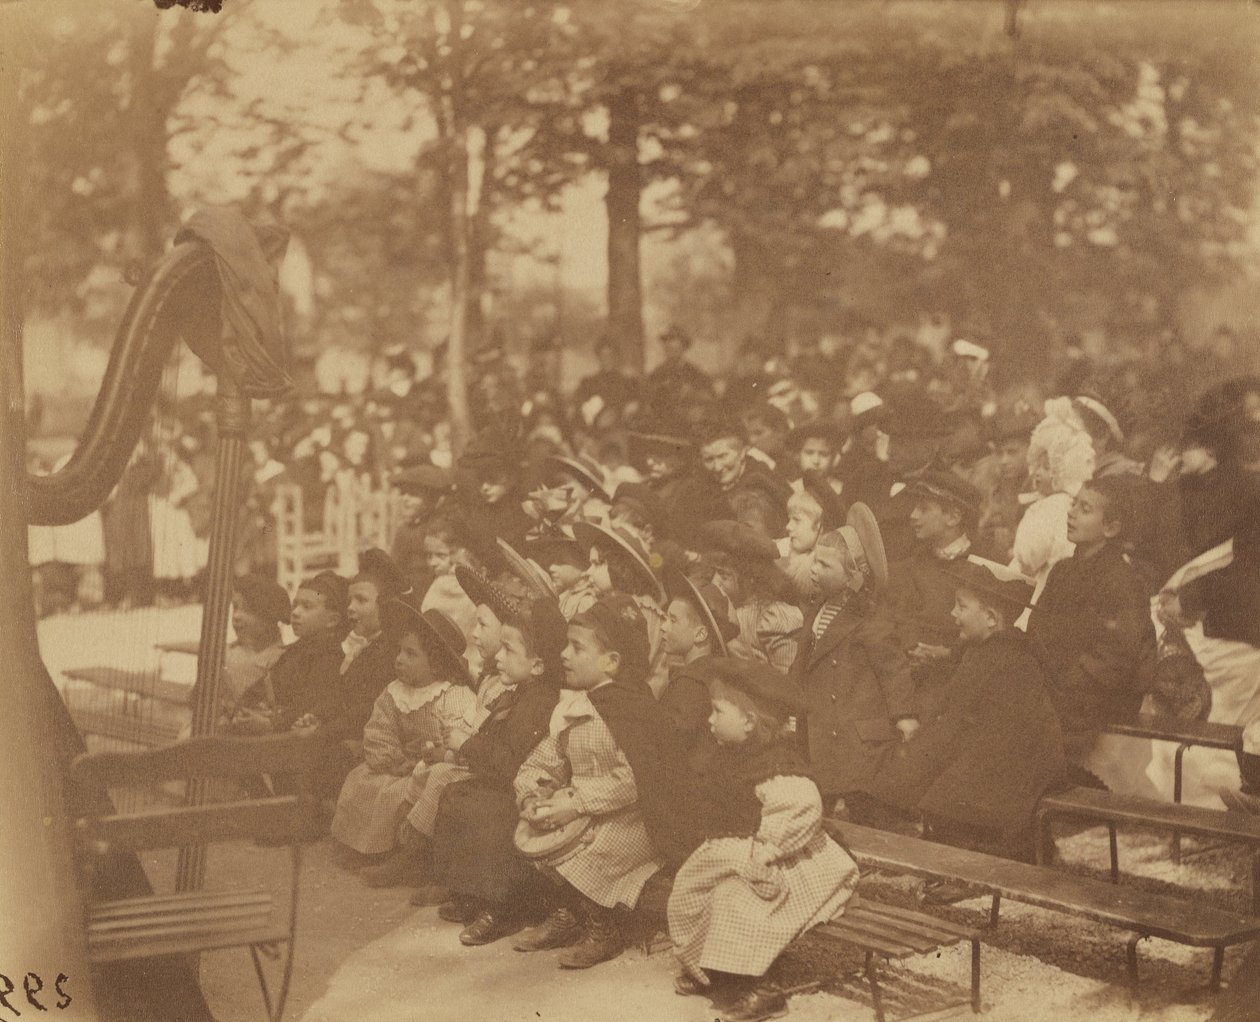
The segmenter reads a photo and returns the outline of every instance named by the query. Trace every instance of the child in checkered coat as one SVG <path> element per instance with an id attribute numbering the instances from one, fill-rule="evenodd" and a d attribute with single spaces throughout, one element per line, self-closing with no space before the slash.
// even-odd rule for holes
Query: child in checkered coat
<path id="1" fill-rule="evenodd" d="M 469 686 L 463 658 L 463 639 L 456 625 L 438 610 L 420 611 L 400 598 L 382 605 L 382 628 L 397 641 L 396 677 L 377 698 L 362 736 L 364 761 L 351 772 L 342 786 L 332 825 L 333 838 L 362 855 L 394 851 L 405 812 L 411 808 L 405 797 L 417 773 L 426 774 L 434 763 L 441 762 L 473 731 L 476 699 Z M 389 883 L 401 883 L 406 878 L 396 875 L 403 864 L 416 861 L 414 856 L 399 856 L 380 867 Z"/>
<path id="2" fill-rule="evenodd" d="M 730 1005 L 721 1013 L 726 1022 L 756 1022 L 786 1013 L 786 997 L 767 974 L 779 954 L 805 930 L 834 918 L 848 901 L 858 881 L 858 870 L 851 857 L 822 831 L 822 799 L 796 744 L 783 736 L 786 719 L 804 709 L 804 696 L 797 685 L 766 664 L 732 658 L 710 658 L 704 662 L 712 709 L 708 723 L 720 749 L 697 772 L 696 803 L 705 814 L 707 838 L 677 872 L 668 905 L 669 930 L 682 970 L 674 982 L 678 994 L 705 994 Z"/>

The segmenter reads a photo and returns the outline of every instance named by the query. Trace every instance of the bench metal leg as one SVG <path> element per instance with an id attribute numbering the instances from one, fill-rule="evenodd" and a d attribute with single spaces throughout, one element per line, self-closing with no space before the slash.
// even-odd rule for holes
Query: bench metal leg
<path id="1" fill-rule="evenodd" d="M 877 1022 L 885 1022 L 885 1017 L 883 1009 L 881 991 L 878 983 L 876 958 L 873 952 L 868 950 L 865 955 L 865 971 L 871 991 L 874 1009 Z"/>
<path id="2" fill-rule="evenodd" d="M 972 967 L 971 976 L 971 1005 L 973 1013 L 977 1014 L 981 1013 L 981 997 L 980 990 L 981 986 L 980 971 L 980 941 L 974 938 L 971 942 L 971 963 Z"/>
<path id="3" fill-rule="evenodd" d="M 1118 851 L 1117 840 L 1117 831 L 1115 823 L 1108 823 L 1110 858 L 1110 879 L 1112 884 L 1117 884 L 1119 880 Z"/>
<path id="4" fill-rule="evenodd" d="M 1177 804 L 1181 803 L 1182 797 L 1183 765 L 1184 754 L 1191 745 L 1183 743 L 1176 748 L 1174 760 L 1174 780 L 1173 801 Z M 1180 832 L 1174 830 L 1171 841 L 1171 858 L 1174 865 L 1181 865 L 1181 837 Z"/>
<path id="5" fill-rule="evenodd" d="M 1036 865 L 1046 865 L 1052 856 L 1053 844 L 1049 815 L 1042 810 L 1035 815 L 1035 837 L 1036 841 L 1035 854 Z"/>
<path id="6" fill-rule="evenodd" d="M 996 926 L 999 918 L 999 914 L 1001 898 L 1000 894 L 995 893 L 992 898 L 990 913 L 990 919 L 989 923 L 990 927 Z"/>
<path id="7" fill-rule="evenodd" d="M 1214 949 L 1212 969 L 1209 985 L 1209 991 L 1214 994 L 1219 992 L 1222 975 L 1223 962 L 1224 958 L 1224 946 Z"/>
<path id="8" fill-rule="evenodd" d="M 1253 848 L 1251 852 L 1251 907 L 1253 915 L 1260 915 L 1260 854 Z"/>
<path id="9" fill-rule="evenodd" d="M 1132 992 L 1136 993 L 1138 989 L 1138 969 L 1137 946 L 1138 942 L 1145 938 L 1145 934 L 1135 933 L 1127 941 L 1126 953 L 1128 977 Z"/>

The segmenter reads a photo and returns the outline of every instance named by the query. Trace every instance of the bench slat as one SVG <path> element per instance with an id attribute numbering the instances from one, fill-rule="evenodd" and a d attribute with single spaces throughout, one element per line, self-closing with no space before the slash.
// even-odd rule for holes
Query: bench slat
<path id="1" fill-rule="evenodd" d="M 1097 789 L 1078 787 L 1061 793 L 1044 796 L 1038 804 L 1038 813 L 1084 817 L 1099 820 L 1159 827 L 1207 837 L 1225 838 L 1260 845 L 1260 817 L 1184 804 L 1118 794 Z"/>
<path id="2" fill-rule="evenodd" d="M 164 679 L 156 671 L 137 671 L 109 666 L 90 666 L 66 669 L 62 673 L 68 678 L 89 683 L 108 689 L 132 693 L 183 706 L 189 703 L 192 686 Z"/>
<path id="3" fill-rule="evenodd" d="M 825 924 L 850 931 L 901 948 L 903 953 L 923 953 L 938 948 L 942 942 L 919 934 L 911 934 L 888 925 L 882 921 L 859 916 L 850 917 L 846 915 Z"/>
<path id="4" fill-rule="evenodd" d="M 310 805 L 298 796 L 284 795 L 245 801 L 182 807 L 98 818 L 81 823 L 82 830 L 114 847 L 137 851 L 260 837 L 295 841 L 311 837 L 312 823 Z"/>
<path id="5" fill-rule="evenodd" d="M 979 934 L 975 929 L 914 910 L 861 899 L 855 896 L 844 908 L 843 915 L 859 909 L 888 917 L 901 919 L 908 923 L 914 923 L 957 940 L 978 938 Z"/>
<path id="6" fill-rule="evenodd" d="M 71 707 L 70 713 L 80 733 L 124 741 L 150 747 L 172 744 L 177 741 L 179 734 L 179 725 L 159 720 L 150 720 Z"/>
<path id="7" fill-rule="evenodd" d="M 250 891 L 201 893 L 191 896 L 185 894 L 175 895 L 159 895 L 99 903 L 91 907 L 90 917 L 92 921 L 141 913 L 155 914 L 178 911 L 193 911 L 205 907 L 270 903 L 272 894 L 264 890 L 248 890 Z"/>
<path id="8" fill-rule="evenodd" d="M 876 936 L 850 926 L 841 926 L 842 919 L 815 926 L 810 932 L 829 938 L 844 941 L 858 946 L 862 948 L 877 951 L 892 958 L 901 958 L 918 952 L 904 944 Z"/>
<path id="9" fill-rule="evenodd" d="M 874 913 L 861 905 L 846 911 L 841 918 L 849 918 L 885 927 L 891 933 L 904 934 L 908 938 L 931 941 L 934 947 L 968 938 L 965 934 L 954 932 L 916 920 L 907 920 L 879 913 Z"/>
<path id="10" fill-rule="evenodd" d="M 1044 908 L 1079 915 L 1104 924 L 1192 946 L 1222 948 L 1260 937 L 1260 918 L 1240 915 L 1223 909 L 1060 872 L 1047 867 L 1040 867 L 839 821 L 826 820 L 825 829 L 838 836 L 860 862 L 918 876 L 955 880 L 970 884 L 987 893 Z"/>
<path id="11" fill-rule="evenodd" d="M 273 906 L 269 903 L 264 905 L 239 905 L 205 909 L 192 913 L 175 910 L 155 914 L 145 913 L 132 916 L 118 916 L 103 920 L 89 917 L 87 928 L 89 939 L 122 939 L 157 932 L 176 932 L 183 928 L 219 929 L 261 925 L 270 919 Z"/>
<path id="12" fill-rule="evenodd" d="M 266 927 L 255 930 L 238 931 L 209 934 L 176 935 L 135 942 L 110 942 L 103 944 L 88 944 L 88 958 L 90 963 L 98 963 L 203 951 L 257 944 L 284 943 L 289 942 L 290 934 L 287 928 Z"/>
<path id="13" fill-rule="evenodd" d="M 1242 730 L 1240 726 L 1204 721 L 1186 721 L 1175 718 L 1150 714 L 1139 714 L 1131 719 L 1106 725 L 1104 730 L 1119 735 L 1167 741 L 1204 747 L 1234 750 L 1240 747 Z"/>

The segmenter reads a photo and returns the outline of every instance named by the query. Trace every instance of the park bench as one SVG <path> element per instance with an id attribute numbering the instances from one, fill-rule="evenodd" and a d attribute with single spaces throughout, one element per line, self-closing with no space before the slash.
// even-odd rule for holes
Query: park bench
<path id="1" fill-rule="evenodd" d="M 896 873 L 959 882 L 975 888 L 979 896 L 991 896 L 990 925 L 996 925 L 1002 898 L 1081 917 L 1131 933 L 1125 950 L 1129 981 L 1135 988 L 1138 980 L 1137 943 L 1152 936 L 1193 947 L 1214 949 L 1209 990 L 1219 990 L 1225 948 L 1260 938 L 1260 919 L 1207 905 L 1072 875 L 1045 866 L 1033 865 L 836 820 L 826 820 L 825 829 L 845 845 L 859 863 Z"/>
<path id="2" fill-rule="evenodd" d="M 248 946 L 269 1020 L 277 1022 L 283 1012 L 291 978 L 296 925 L 302 842 L 316 839 L 314 803 L 307 780 L 314 761 L 317 744 L 309 736 L 283 735 L 258 738 L 215 737 L 199 738 L 161 749 L 138 752 L 103 752 L 81 755 L 73 762 L 69 776 L 75 784 L 116 787 L 157 780 L 238 779 L 263 775 L 292 777 L 294 794 L 239 799 L 223 803 L 83 817 L 76 822 L 76 834 L 86 854 L 190 847 L 245 838 L 290 845 L 291 875 L 287 911 L 279 916 L 271 891 L 261 887 L 214 890 L 193 890 L 99 902 L 87 905 L 85 925 L 88 958 L 92 964 Z M 280 983 L 274 1002 L 261 958 L 279 958 L 284 947 Z"/>
<path id="3" fill-rule="evenodd" d="M 1241 747 L 1242 728 L 1236 725 L 1199 721 L 1189 721 L 1167 716 L 1140 713 L 1128 720 L 1105 725 L 1104 730 L 1117 735 L 1176 743 L 1174 758 L 1173 803 L 1180 803 L 1182 799 L 1184 755 L 1190 747 L 1202 747 L 1238 752 Z M 1179 864 L 1181 856 L 1180 832 L 1173 832 L 1170 855 L 1174 864 Z"/>
<path id="4" fill-rule="evenodd" d="M 90 666 L 65 670 L 63 674 L 68 679 L 87 683 L 107 693 L 124 693 L 120 703 L 104 695 L 98 698 L 92 694 L 81 700 L 66 692 L 66 702 L 72 718 L 81 734 L 125 742 L 149 748 L 170 744 L 178 739 L 192 686 L 164 679 L 152 671 L 135 671 L 109 666 Z M 167 712 L 147 712 L 148 699 L 168 708 Z"/>
<path id="5" fill-rule="evenodd" d="M 1246 845 L 1251 852 L 1251 912 L 1260 915 L 1260 861 L 1256 858 L 1260 844 L 1260 818 L 1249 814 L 1210 809 L 1119 794 L 1093 788 L 1075 787 L 1064 792 L 1043 796 L 1036 808 L 1038 862 L 1044 863 L 1051 844 L 1050 826 L 1053 819 L 1065 817 L 1092 821 L 1106 826 L 1110 835 L 1110 881 L 1117 884 L 1119 875 L 1117 826 L 1123 824 L 1164 829 Z"/>
<path id="6" fill-rule="evenodd" d="M 66 678 L 90 683 L 104 689 L 133 693 L 140 696 L 181 706 L 188 705 L 192 689 L 190 685 L 164 679 L 156 671 L 136 671 L 110 666 L 91 666 L 67 669 L 62 672 Z"/>
<path id="7" fill-rule="evenodd" d="M 975 929 L 914 910 L 887 905 L 859 893 L 853 895 L 836 917 L 807 931 L 808 937 L 856 949 L 864 955 L 863 975 L 869 986 L 877 1022 L 885 1022 L 883 995 L 879 981 L 878 962 L 930 954 L 966 940 L 971 946 L 971 970 L 969 995 L 966 1000 L 941 1006 L 933 1011 L 969 1004 L 974 1013 L 981 1012 L 981 978 L 980 933 Z M 666 928 L 666 907 L 672 885 L 672 876 L 657 874 L 648 882 L 639 900 L 636 915 L 648 924 L 643 946 L 649 955 L 657 945 L 653 939 Z M 783 990 L 789 996 L 817 989 L 821 980 Z"/>

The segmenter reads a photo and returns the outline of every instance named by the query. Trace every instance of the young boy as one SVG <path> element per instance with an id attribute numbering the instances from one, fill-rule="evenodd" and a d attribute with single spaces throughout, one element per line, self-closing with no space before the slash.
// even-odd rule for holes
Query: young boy
<path id="1" fill-rule="evenodd" d="M 1040 796 L 1063 779 L 1066 769 L 1058 720 L 1045 688 L 1043 671 L 1014 622 L 1022 615 L 1032 594 L 1032 584 L 1001 566 L 972 557 L 951 563 L 956 589 L 952 615 L 958 630 L 962 658 L 949 681 L 921 706 L 922 726 L 912 740 L 899 747 L 871 784 L 870 793 L 882 801 L 922 818 L 937 840 L 1030 861 L 1033 811 Z"/>
<path id="2" fill-rule="evenodd" d="M 707 735 L 709 700 L 701 663 L 715 656 L 728 656 L 727 643 L 738 637 L 738 625 L 732 620 L 729 603 L 721 591 L 711 583 L 697 586 L 681 572 L 670 571 L 665 574 L 670 597 L 661 638 L 669 664 L 667 685 L 657 699 L 690 754 Z"/>
<path id="3" fill-rule="evenodd" d="M 887 583 L 887 567 L 878 526 L 866 505 L 856 504 L 850 512 L 847 525 L 822 536 L 815 551 L 813 579 L 820 602 L 806 614 L 806 627 L 793 672 L 806 693 L 808 754 L 819 787 L 828 802 L 840 798 L 853 816 L 861 815 L 861 792 L 899 742 L 911 738 L 918 726 L 908 662 L 895 642 L 891 623 L 877 603 L 877 590 Z"/>
<path id="4" fill-rule="evenodd" d="M 778 566 L 792 583 L 802 604 L 813 597 L 813 589 L 810 574 L 813 564 L 813 552 L 820 536 L 841 526 L 844 521 L 844 509 L 839 498 L 821 473 L 810 471 L 802 476 L 800 489 L 793 492 L 787 501 L 786 538 L 778 542 L 781 555 Z"/>
<path id="5" fill-rule="evenodd" d="M 459 585 L 455 575 L 455 567 L 460 564 L 470 564 L 472 559 L 460 529 L 453 517 L 443 514 L 431 518 L 427 524 L 423 544 L 426 567 L 431 580 L 424 594 L 421 606 L 423 610 L 434 609 L 440 610 L 457 623 L 470 644 L 477 609 Z"/>
<path id="6" fill-rule="evenodd" d="M 1081 767 L 1104 724 L 1125 719 L 1137 713 L 1153 672 L 1157 648 L 1148 599 L 1141 576 L 1125 559 L 1121 545 L 1132 518 L 1125 480 L 1105 476 L 1086 483 L 1075 497 L 1068 519 L 1068 540 L 1076 545 L 1074 554 L 1054 564 L 1028 623 L 1028 640 L 1048 678 L 1050 695 L 1060 718 L 1067 755 L 1076 767 Z"/>
<path id="7" fill-rule="evenodd" d="M 564 827 L 583 816 L 590 821 L 579 845 L 555 858 L 535 861 L 564 885 L 546 922 L 522 934 L 513 946 L 520 951 L 571 948 L 559 959 L 562 968 L 586 968 L 618 956 L 626 945 L 614 910 L 619 906 L 633 908 L 647 880 L 663 865 L 647 826 L 640 788 L 646 780 L 654 810 L 666 800 L 665 787 L 682 777 L 681 756 L 647 687 L 648 649 L 646 623 L 632 599 L 613 595 L 600 600 L 570 623 L 562 659 L 565 688 L 550 721 L 549 734 L 531 752 L 516 775 L 514 785 L 521 817 L 535 833 Z M 685 818 L 681 810 L 658 834 L 662 845 L 684 829 Z"/>
<path id="8" fill-rule="evenodd" d="M 512 839 L 519 819 L 511 785 L 524 759 L 548 733 L 548 726 L 558 698 L 567 625 L 552 599 L 539 596 L 503 623 L 497 663 L 507 685 L 477 732 L 463 744 L 448 770 L 461 772 L 440 793 L 433 790 L 439 767 L 435 767 L 424 793 L 407 821 L 418 830 L 432 835 L 434 877 L 447 887 L 450 899 L 438 909 L 441 918 L 466 924 L 458 939 L 467 947 L 487 944 L 515 932 L 539 904 L 545 905 L 545 879 L 516 850 Z M 426 813 L 433 816 L 426 832 Z"/>
<path id="9" fill-rule="evenodd" d="M 558 536 L 526 541 L 525 555 L 533 559 L 548 573 L 559 604 L 560 610 L 566 621 L 570 620 L 578 613 L 579 605 L 586 594 L 586 569 L 589 564 L 589 551 L 573 540 Z"/>
<path id="10" fill-rule="evenodd" d="M 339 679 L 339 669 L 344 656 L 341 646 L 347 627 L 348 586 L 345 580 L 331 571 L 324 571 L 302 582 L 293 598 L 289 621 L 297 641 L 284 648 L 264 678 L 246 692 L 229 726 L 233 733 L 263 733 L 288 730 L 296 719 L 332 697 Z"/>

